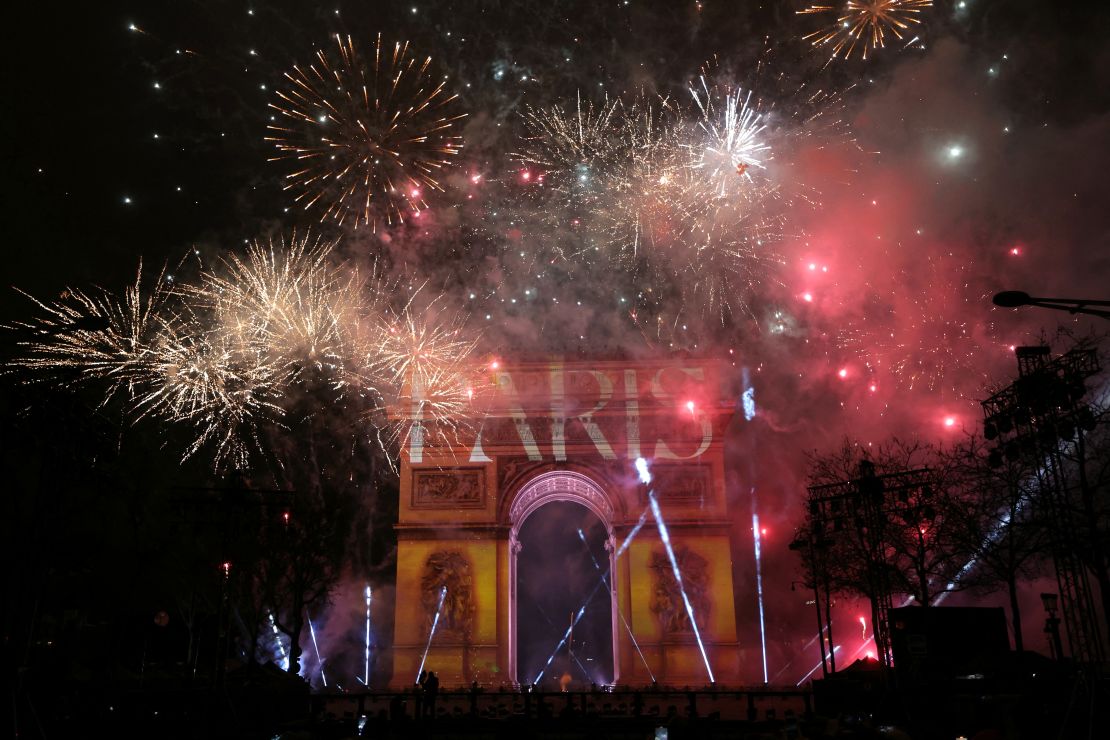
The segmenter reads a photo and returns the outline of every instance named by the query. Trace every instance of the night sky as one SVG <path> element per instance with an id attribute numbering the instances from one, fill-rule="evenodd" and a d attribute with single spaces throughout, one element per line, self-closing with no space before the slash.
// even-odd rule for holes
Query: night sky
<path id="1" fill-rule="evenodd" d="M 244 250 L 246 242 L 308 231 L 339 243 L 332 256 L 341 269 L 380 269 L 396 284 L 400 302 L 420 286 L 476 340 L 475 356 L 648 357 L 681 353 L 724 358 L 754 379 L 760 415 L 730 439 L 730 497 L 737 504 L 736 551 L 749 558 L 751 540 L 744 491 L 757 480 L 764 525 L 767 596 L 774 623 L 772 674 L 789 664 L 810 628 L 811 613 L 788 587 L 798 563 L 785 546 L 800 513 L 806 451 L 828 448 L 848 433 L 865 444 L 896 434 L 936 439 L 976 428 L 985 389 L 1014 375 L 1013 347 L 1096 325 L 1061 315 L 994 309 L 989 296 L 1004 288 L 1071 297 L 1110 298 L 1110 211 L 1105 205 L 1110 163 L 1110 12 L 1097 4 L 989 0 L 943 1 L 923 11 L 911 45 L 895 40 L 866 59 L 833 60 L 801 39 L 822 25 L 797 2 L 418 2 L 261 3 L 224 2 L 21 4 L 6 13 L 4 137 L 5 283 L 49 302 L 69 287 L 123 291 L 139 265 L 183 283 Z M 679 120 L 696 117 L 689 90 L 706 63 L 719 87 L 752 92 L 779 155 L 755 174 L 779 189 L 768 216 L 777 226 L 756 254 L 700 253 L 675 223 L 631 258 L 600 260 L 591 251 L 608 217 L 559 199 L 559 168 L 529 161 L 527 113 L 617 100 L 654 107 L 676 100 Z M 308 63 L 317 48 L 333 49 L 336 32 L 370 50 L 379 32 L 389 42 L 405 40 L 459 98 L 461 149 L 441 175 L 443 192 L 428 191 L 422 216 L 374 232 L 320 220 L 320 210 L 296 207 L 281 185 L 290 168 L 264 139 L 285 71 Z M 740 640 L 754 640 L 751 566 L 736 556 Z M 702 278 L 735 265 L 742 278 L 728 285 L 725 311 L 706 298 Z M 26 297 L 8 289 L 0 300 L 0 323 L 28 320 L 37 310 Z M 170 466 L 155 476 L 172 486 L 179 447 L 173 439 L 158 446 Z M 34 398 L 8 387 L 8 408 L 34 409 Z M 202 451 L 190 476 L 211 469 Z M 792 682 L 805 672 L 790 667 L 782 680 Z"/>

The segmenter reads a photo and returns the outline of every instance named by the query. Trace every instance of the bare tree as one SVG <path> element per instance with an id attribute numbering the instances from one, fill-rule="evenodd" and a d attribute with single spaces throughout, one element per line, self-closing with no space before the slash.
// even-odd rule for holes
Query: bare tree
<path id="1" fill-rule="evenodd" d="M 954 526 L 952 531 L 960 550 L 968 553 L 969 559 L 957 577 L 970 588 L 984 593 L 1005 588 L 1008 594 L 1016 651 L 1024 650 L 1021 616 L 1018 594 L 1018 584 L 1039 574 L 1051 545 L 1049 529 L 1036 504 L 1038 480 L 1027 459 L 1017 456 L 1004 457 L 998 454 L 992 460 L 990 445 L 981 436 L 970 436 L 966 440 L 941 450 L 941 454 L 960 481 L 960 488 L 941 502 Z"/>
<path id="2" fill-rule="evenodd" d="M 819 602 L 824 589 L 826 615 L 832 593 L 862 596 L 870 600 L 876 645 L 885 663 L 890 659 L 887 618 L 896 594 L 909 595 L 922 606 L 931 606 L 941 594 L 965 587 L 959 576 L 970 556 L 957 533 L 959 521 L 942 502 L 956 498 L 961 488 L 957 472 L 936 449 L 926 444 L 895 439 L 876 447 L 865 447 L 847 438 L 836 451 L 811 457 L 806 520 L 796 541 L 808 582 L 814 585 Z"/>

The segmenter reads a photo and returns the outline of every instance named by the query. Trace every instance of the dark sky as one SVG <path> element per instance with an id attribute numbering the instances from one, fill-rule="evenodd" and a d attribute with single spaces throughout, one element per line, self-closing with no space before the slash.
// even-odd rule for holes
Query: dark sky
<path id="1" fill-rule="evenodd" d="M 26 3 L 8 11 L 4 48 L 7 103 L 3 112 L 6 147 L 3 183 L 8 245 L 6 282 L 46 296 L 66 283 L 101 282 L 116 286 L 130 275 L 138 257 L 175 260 L 197 241 L 227 249 L 270 228 L 315 220 L 288 216 L 262 141 L 265 106 L 281 73 L 337 32 L 411 39 L 473 88 L 463 96 L 472 114 L 510 120 L 522 101 L 543 105 L 603 80 L 610 95 L 644 86 L 665 91 L 714 54 L 742 63 L 751 61 L 769 37 L 791 70 L 815 66 L 804 46 L 793 43 L 803 25 L 791 12 L 798 3 L 657 2 L 613 3 L 484 2 L 344 3 L 152 2 L 79 4 L 65 9 Z M 943 1 L 928 15 L 926 39 L 954 38 L 967 45 L 981 66 L 1007 53 L 999 98 L 1018 122 L 1066 125 L 1098 117 L 1107 108 L 1107 13 L 1098 4 L 976 1 L 961 10 Z M 837 88 L 871 79 L 887 80 L 919 54 L 888 51 L 870 64 L 833 65 L 822 81 Z M 537 80 L 513 87 L 491 79 L 500 62 Z M 1050 160 L 1013 174 L 1015 180 L 1037 179 L 1055 171 Z M 0 304 L 8 317 L 22 305 L 8 293 Z M 554 63 L 569 45 L 576 49 L 572 64 Z M 487 154 L 490 146 L 479 140 L 470 146 Z"/>

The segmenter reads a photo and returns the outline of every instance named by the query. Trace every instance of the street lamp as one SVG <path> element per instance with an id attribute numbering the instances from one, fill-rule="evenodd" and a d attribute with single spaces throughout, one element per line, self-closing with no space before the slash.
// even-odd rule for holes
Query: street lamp
<path id="1" fill-rule="evenodd" d="M 1042 593 L 1040 596 L 1047 615 L 1044 632 L 1050 636 L 1051 640 L 1050 646 L 1052 650 L 1054 659 L 1059 660 L 1063 660 L 1063 651 L 1059 628 L 1060 620 L 1056 615 L 1058 606 L 1058 595 L 1054 593 Z"/>
<path id="2" fill-rule="evenodd" d="M 791 581 L 791 590 L 795 591 L 796 585 L 802 585 L 807 588 L 812 587 L 814 592 L 814 599 L 818 628 L 817 636 L 821 654 L 821 664 L 823 677 L 828 678 L 830 672 L 835 674 L 835 651 L 832 639 L 831 597 L 829 579 L 825 578 L 826 607 L 824 617 L 822 615 L 819 579 L 823 567 L 818 562 L 818 548 L 824 549 L 828 542 L 817 540 L 812 531 L 797 536 L 788 546 L 790 550 L 798 552 L 808 548 L 813 575 L 812 583 L 797 581 Z M 826 652 L 826 638 L 828 642 L 828 651 Z"/>
<path id="3" fill-rule="evenodd" d="M 1110 306 L 1110 300 L 1101 300 L 1033 297 L 1022 291 L 1004 291 L 996 294 L 993 298 L 994 305 L 1006 308 L 1017 308 L 1023 306 L 1032 306 L 1067 311 L 1072 314 L 1080 313 L 1110 319 L 1110 311 L 1091 308 L 1087 306 Z"/>

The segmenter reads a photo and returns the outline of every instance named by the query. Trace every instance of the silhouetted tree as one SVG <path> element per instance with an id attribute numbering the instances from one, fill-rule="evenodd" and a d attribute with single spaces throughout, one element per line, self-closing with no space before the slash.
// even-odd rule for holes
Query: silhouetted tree
<path id="1" fill-rule="evenodd" d="M 982 437 L 973 436 L 940 451 L 961 482 L 961 491 L 942 502 L 955 526 L 952 531 L 961 549 L 971 556 L 959 578 L 975 590 L 986 593 L 1005 587 L 1009 599 L 1016 651 L 1024 650 L 1018 583 L 1036 576 L 1042 568 L 1050 546 L 1050 531 L 1036 504 L 1038 480 L 1028 461 L 1020 457 L 990 459 L 991 446 Z"/>

